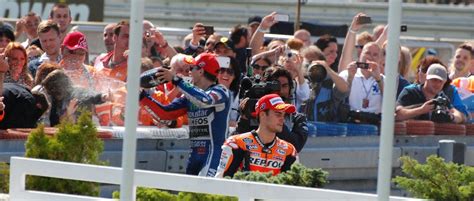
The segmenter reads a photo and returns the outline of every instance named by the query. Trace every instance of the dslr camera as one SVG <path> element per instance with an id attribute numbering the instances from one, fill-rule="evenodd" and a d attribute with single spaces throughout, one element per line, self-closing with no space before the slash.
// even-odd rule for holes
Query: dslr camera
<path id="1" fill-rule="evenodd" d="M 249 98 L 242 112 L 244 116 L 248 119 L 254 119 L 251 114 L 255 111 L 255 106 L 258 101 L 262 96 L 273 93 L 278 93 L 280 90 L 280 84 L 278 80 L 273 81 L 261 82 L 260 77 L 253 78 L 249 78 L 247 77 L 242 79 L 241 83 L 242 89 L 241 89 L 244 93 L 244 98 Z M 250 125 L 253 126 L 255 125 Z"/>
<path id="2" fill-rule="evenodd" d="M 452 122 L 452 118 L 449 111 L 450 102 L 448 98 L 444 96 L 440 95 L 441 96 L 437 96 L 434 100 L 435 109 L 432 113 L 431 116 L 431 120 L 438 123 L 448 123 Z"/>

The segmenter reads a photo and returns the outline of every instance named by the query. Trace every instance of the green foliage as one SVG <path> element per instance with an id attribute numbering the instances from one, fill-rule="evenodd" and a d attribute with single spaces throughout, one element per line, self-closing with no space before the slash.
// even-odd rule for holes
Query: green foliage
<path id="1" fill-rule="evenodd" d="M 9 191 L 9 168 L 8 164 L 4 163 L 5 162 L 0 162 L 0 193 L 8 193 Z"/>
<path id="2" fill-rule="evenodd" d="M 145 188 L 139 187 L 137 190 L 137 201 L 194 201 L 237 201 L 238 199 L 234 197 L 206 194 L 198 193 L 180 192 L 178 195 L 170 193 L 169 192 L 156 189 Z M 116 191 L 113 194 L 113 198 L 117 199 L 120 198 L 120 193 Z"/>
<path id="3" fill-rule="evenodd" d="M 315 169 L 307 168 L 301 164 L 295 162 L 289 171 L 273 176 L 271 172 L 266 173 L 256 172 L 238 172 L 235 174 L 233 179 L 249 181 L 253 181 L 278 184 L 283 184 L 308 187 L 321 187 L 327 183 L 327 179 L 328 173 L 320 169 Z M 172 194 L 168 192 L 155 189 L 143 188 L 137 188 L 137 201 L 153 201 L 157 200 L 164 201 L 235 201 L 239 200 L 235 197 L 208 194 L 184 192 L 179 192 L 178 195 Z M 119 197 L 119 192 L 113 192 L 113 198 L 118 199 Z"/>
<path id="4" fill-rule="evenodd" d="M 319 168 L 317 169 L 307 168 L 303 165 L 299 163 L 294 163 L 289 171 L 284 172 L 274 176 L 269 172 L 268 173 L 254 172 L 238 172 L 234 175 L 233 179 L 249 181 L 263 182 L 268 183 L 281 184 L 297 186 L 310 187 L 323 187 L 327 183 L 328 183 L 327 179 L 328 173 Z"/>
<path id="5" fill-rule="evenodd" d="M 403 172 L 407 175 L 406 177 L 398 176 L 392 180 L 397 184 L 397 185 L 413 194 L 416 197 L 426 199 L 432 199 L 442 201 L 466 201 L 474 199 L 474 168 L 463 165 L 460 165 L 452 163 L 445 163 L 443 158 L 432 155 L 427 158 L 427 164 L 421 164 L 409 157 L 401 157 Z"/>
<path id="6" fill-rule="evenodd" d="M 61 122 L 58 127 L 58 132 L 54 137 L 48 138 L 44 131 L 44 126 L 41 125 L 30 134 L 26 143 L 26 157 L 54 160 L 65 161 L 79 163 L 102 165 L 105 164 L 98 159 L 103 150 L 103 142 L 97 138 L 97 130 L 92 120 L 90 112 L 83 110 L 76 123 L 67 120 Z M 27 176 L 27 188 L 34 190 L 54 192 L 84 195 L 97 196 L 99 192 L 99 185 L 96 183 L 68 180 L 42 177 Z"/>

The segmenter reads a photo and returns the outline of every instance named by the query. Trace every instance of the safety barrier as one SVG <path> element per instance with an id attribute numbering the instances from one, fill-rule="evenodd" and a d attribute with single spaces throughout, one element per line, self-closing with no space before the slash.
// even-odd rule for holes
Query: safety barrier
<path id="1" fill-rule="evenodd" d="M 177 191 L 194 192 L 235 196 L 242 200 L 250 201 L 255 199 L 274 200 L 365 200 L 377 200 L 376 195 L 343 191 L 309 188 L 241 181 L 222 179 L 200 177 L 187 175 L 139 170 L 135 170 L 135 185 L 137 186 L 170 190 Z M 10 185 L 10 201 L 43 200 L 47 200 L 54 201 L 58 200 L 79 201 L 110 201 L 114 199 L 73 195 L 26 190 L 25 181 L 26 175 L 30 175 L 59 178 L 113 184 L 121 184 L 121 168 L 72 163 L 66 162 L 16 157 L 12 157 L 11 162 Z M 395 201 L 408 200 L 420 200 L 418 199 L 395 197 L 389 199 Z"/>

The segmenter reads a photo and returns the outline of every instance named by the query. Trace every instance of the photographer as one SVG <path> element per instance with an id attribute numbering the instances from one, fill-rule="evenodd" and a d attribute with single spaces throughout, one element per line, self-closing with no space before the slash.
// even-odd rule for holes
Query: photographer
<path id="1" fill-rule="evenodd" d="M 285 117 L 285 124 L 282 132 L 278 132 L 277 136 L 295 146 L 297 152 L 300 152 L 305 144 L 307 139 L 308 133 L 306 115 L 299 113 L 295 113 Z M 293 84 L 290 72 L 283 68 L 278 67 L 273 69 L 273 71 L 267 71 L 268 75 L 265 75 L 266 79 L 265 85 L 266 91 L 265 89 L 266 94 L 276 93 L 287 103 L 291 103 L 291 97 L 290 95 L 293 88 Z M 257 128 L 259 124 L 251 123 L 257 120 L 248 114 L 251 112 L 245 112 L 254 108 L 255 108 L 255 99 L 246 98 L 241 101 L 240 107 L 242 115 L 240 117 L 236 131 L 238 133 L 245 133 Z M 277 83 L 277 87 L 273 86 Z M 261 94 L 261 98 L 265 94 Z"/>
<path id="2" fill-rule="evenodd" d="M 348 83 L 350 90 L 348 101 L 348 105 L 350 109 L 341 109 L 345 112 L 348 111 L 348 115 L 342 114 L 341 115 L 342 120 L 347 119 L 348 122 L 362 123 L 379 124 L 381 117 L 380 115 L 382 106 L 383 82 L 383 76 L 381 73 L 381 65 L 380 63 L 382 55 L 381 49 L 375 42 L 370 42 L 365 45 L 362 51 L 361 56 L 357 62 L 350 63 L 348 68 L 340 73 L 340 76 Z"/>
<path id="3" fill-rule="evenodd" d="M 409 119 L 428 120 L 445 123 L 463 123 L 466 119 L 465 115 L 453 107 L 448 98 L 443 92 L 443 87 L 448 78 L 448 74 L 445 67 L 444 67 L 439 64 L 432 64 L 428 69 L 426 74 L 427 74 L 424 84 L 410 85 L 403 90 L 398 98 L 396 110 L 396 120 L 401 121 Z"/>
<path id="4" fill-rule="evenodd" d="M 337 107 L 349 94 L 349 88 L 347 82 L 333 70 L 329 66 L 324 60 L 319 60 L 311 63 L 308 68 L 308 76 L 311 83 L 310 83 L 312 90 L 310 97 L 301 107 L 301 111 L 307 115 L 309 121 L 338 122 Z"/>

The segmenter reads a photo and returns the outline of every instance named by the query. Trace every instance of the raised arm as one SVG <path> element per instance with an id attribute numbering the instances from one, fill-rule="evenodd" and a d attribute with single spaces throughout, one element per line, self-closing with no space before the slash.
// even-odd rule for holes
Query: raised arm
<path id="1" fill-rule="evenodd" d="M 276 14 L 276 12 L 272 12 L 272 13 L 264 17 L 258 28 L 252 37 L 249 45 L 251 49 L 252 47 L 252 55 L 258 54 L 259 53 L 263 51 L 260 49 L 263 45 L 264 41 L 264 34 L 266 33 L 262 32 L 267 30 L 276 23 L 274 17 Z"/>
<path id="2" fill-rule="evenodd" d="M 362 13 L 358 13 L 358 14 L 354 16 L 350 27 L 349 26 L 349 31 L 347 32 L 340 59 L 339 63 L 338 70 L 339 73 L 347 69 L 348 65 L 353 61 L 353 54 L 356 42 L 356 36 L 357 32 L 365 25 L 357 23 L 360 16 L 366 16 L 366 14 Z"/>

